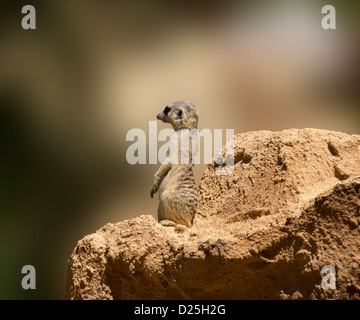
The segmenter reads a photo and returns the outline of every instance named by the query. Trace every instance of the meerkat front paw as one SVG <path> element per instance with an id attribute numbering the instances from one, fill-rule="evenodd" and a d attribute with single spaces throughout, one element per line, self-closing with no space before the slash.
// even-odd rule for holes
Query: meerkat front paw
<path id="1" fill-rule="evenodd" d="M 158 185 L 154 185 L 152 189 L 151 190 L 150 195 L 152 199 L 153 197 L 153 196 L 158 190 Z"/>
<path id="2" fill-rule="evenodd" d="M 151 198 L 153 198 L 154 193 L 155 193 L 158 191 L 153 187 L 150 193 Z"/>
<path id="3" fill-rule="evenodd" d="M 153 196 L 158 190 L 160 185 L 161 179 L 160 179 L 157 177 L 155 177 L 154 182 L 154 184 L 151 190 L 150 195 L 152 199 L 153 197 Z"/>

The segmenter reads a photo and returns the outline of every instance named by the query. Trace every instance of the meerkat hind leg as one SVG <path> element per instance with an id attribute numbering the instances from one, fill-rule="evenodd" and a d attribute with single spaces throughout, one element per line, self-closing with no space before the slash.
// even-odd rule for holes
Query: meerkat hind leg
<path id="1" fill-rule="evenodd" d="M 169 227 L 170 226 L 174 226 L 178 223 L 173 222 L 175 221 L 167 220 L 162 220 L 158 222 L 163 226 Z"/>

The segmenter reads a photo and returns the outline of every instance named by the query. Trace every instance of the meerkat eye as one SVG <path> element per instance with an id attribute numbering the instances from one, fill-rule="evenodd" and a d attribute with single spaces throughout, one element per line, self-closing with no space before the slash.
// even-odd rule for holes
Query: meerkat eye
<path id="1" fill-rule="evenodd" d="M 167 105 L 164 110 L 164 114 L 167 115 L 170 110 L 170 109 Z"/>

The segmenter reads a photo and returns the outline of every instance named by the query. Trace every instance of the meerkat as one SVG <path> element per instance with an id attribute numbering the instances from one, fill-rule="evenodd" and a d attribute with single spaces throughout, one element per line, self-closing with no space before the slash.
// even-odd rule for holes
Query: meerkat
<path id="1" fill-rule="evenodd" d="M 197 129 L 199 113 L 196 107 L 188 101 L 178 101 L 166 106 L 164 110 L 156 116 L 160 121 L 171 124 L 174 130 L 174 133 L 170 140 L 170 146 L 165 160 L 154 176 L 154 184 L 150 194 L 152 199 L 155 192 L 159 191 L 158 221 L 162 226 L 173 226 L 179 223 L 191 228 L 197 207 L 197 189 L 194 177 L 194 165 L 193 161 L 197 152 Z"/>

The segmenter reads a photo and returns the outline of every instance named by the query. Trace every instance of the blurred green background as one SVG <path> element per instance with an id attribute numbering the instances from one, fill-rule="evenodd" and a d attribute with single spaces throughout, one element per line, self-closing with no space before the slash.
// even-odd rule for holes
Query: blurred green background
<path id="1" fill-rule="evenodd" d="M 157 200 L 149 198 L 153 175 L 159 165 L 129 165 L 124 157 L 130 143 L 125 138 L 129 129 L 138 128 L 148 131 L 148 124 L 165 105 L 176 100 L 191 100 L 200 110 L 199 128 L 233 128 L 236 133 L 257 130 L 276 130 L 310 127 L 360 134 L 359 86 L 360 74 L 360 10 L 358 1 L 229 1 L 212 0 L 131 2 L 103 0 L 75 0 L 27 1 L 7 0 L 0 3 L 0 284 L 0 299 L 64 299 L 67 260 L 78 240 L 109 222 L 118 222 L 144 213 L 156 216 Z M 332 3 L 337 9 L 337 30 L 321 29 L 321 7 Z M 23 290 L 21 286 L 21 267 L 28 264 L 36 267 L 36 290 Z M 37 30 L 23 30 L 21 8 L 29 3 L 36 8 Z M 197 165 L 196 178 L 199 183 L 205 165 Z M 167 126 L 159 122 L 158 130 Z"/>

